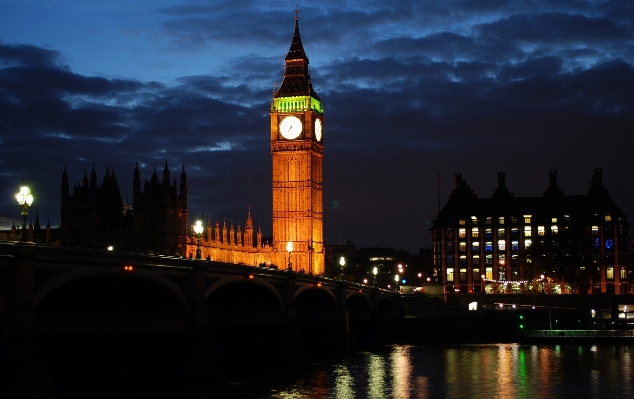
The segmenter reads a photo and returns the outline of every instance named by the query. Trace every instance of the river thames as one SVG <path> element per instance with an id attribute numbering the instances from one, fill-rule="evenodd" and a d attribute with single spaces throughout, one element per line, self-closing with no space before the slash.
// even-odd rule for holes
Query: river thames
<path id="1" fill-rule="evenodd" d="M 634 345 L 603 346 L 587 345 L 545 345 L 487 344 L 483 345 L 416 346 L 392 345 L 378 351 L 357 353 L 342 359 L 314 363 L 287 372 L 277 373 L 268 370 L 259 378 L 255 375 L 247 381 L 234 381 L 216 391 L 219 396 L 249 398 L 291 398 L 295 399 L 322 398 L 350 399 L 355 398 L 502 398 L 634 398 L 633 367 Z M 207 396 L 200 392 L 201 397 L 217 397 L 213 394 Z"/>

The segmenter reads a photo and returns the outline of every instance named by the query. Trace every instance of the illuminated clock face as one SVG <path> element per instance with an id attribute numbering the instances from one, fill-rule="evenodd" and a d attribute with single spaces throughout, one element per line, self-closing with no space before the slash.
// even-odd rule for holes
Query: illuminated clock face
<path id="1" fill-rule="evenodd" d="M 314 126 L 315 132 L 315 137 L 316 141 L 320 142 L 322 139 L 322 124 L 320 119 L 316 119 L 315 122 L 315 128 Z"/>
<path id="2" fill-rule="evenodd" d="M 279 125 L 279 129 L 282 136 L 287 139 L 295 139 L 299 137 L 302 131 L 302 125 L 301 121 L 298 117 L 294 116 L 288 116 L 283 119 Z"/>

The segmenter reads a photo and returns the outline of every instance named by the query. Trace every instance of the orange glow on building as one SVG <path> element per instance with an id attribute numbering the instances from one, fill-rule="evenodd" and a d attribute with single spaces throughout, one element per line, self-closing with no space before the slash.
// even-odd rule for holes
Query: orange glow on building
<path id="1" fill-rule="evenodd" d="M 222 228 L 217 221 L 214 228 L 209 220 L 206 229 L 201 238 L 201 255 L 203 259 L 238 264 L 257 265 L 274 265 L 283 270 L 290 264 L 293 271 L 324 275 L 325 252 L 323 238 L 323 184 L 322 177 L 323 163 L 323 108 L 317 94 L 312 88 L 308 66 L 309 62 L 304 50 L 299 33 L 298 18 L 296 18 L 295 30 L 291 46 L 285 60 L 285 69 L 282 83 L 272 99 L 270 111 L 270 137 L 272 160 L 272 243 L 263 242 L 261 231 L 254 232 L 250 211 L 243 232 L 239 224 L 235 230 L 232 222 L 229 229 L 224 221 Z M 190 236 L 187 248 L 187 256 L 192 258 L 197 248 L 197 240 Z M 286 251 L 288 242 L 292 243 L 292 251 Z"/>

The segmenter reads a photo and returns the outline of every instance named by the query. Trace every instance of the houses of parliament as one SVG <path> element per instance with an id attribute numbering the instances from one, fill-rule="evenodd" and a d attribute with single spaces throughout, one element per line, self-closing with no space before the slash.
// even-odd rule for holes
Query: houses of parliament
<path id="1" fill-rule="evenodd" d="M 314 274 L 324 274 L 324 265 L 322 161 L 323 157 L 323 109 L 321 101 L 311 84 L 308 60 L 300 37 L 298 17 L 296 14 L 294 35 L 285 62 L 283 81 L 273 96 L 270 108 L 270 139 L 272 159 L 272 235 L 264 238 L 260 228 L 256 232 L 249 210 L 244 226 L 208 221 L 203 233 L 196 237 L 188 216 L 188 191 L 186 170 L 183 165 L 178 181 L 173 179 L 167 161 L 160 178 L 155 168 L 150 180 L 142 184 L 138 163 L 134 170 L 132 205 L 123 203 L 115 172 L 107 169 L 100 185 L 94 167 L 89 175 L 85 173 L 82 182 L 71 189 L 68 182 L 68 171 L 64 168 L 61 187 L 61 244 L 103 248 L 111 245 L 118 250 L 143 252 L 186 257 L 194 257 L 200 240 L 201 257 L 209 260 L 239 264 L 276 266 Z"/>

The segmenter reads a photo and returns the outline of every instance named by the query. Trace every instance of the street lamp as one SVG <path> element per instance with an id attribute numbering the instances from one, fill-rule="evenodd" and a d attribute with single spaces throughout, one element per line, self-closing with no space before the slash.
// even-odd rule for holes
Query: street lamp
<path id="1" fill-rule="evenodd" d="M 201 235 L 203 231 L 202 221 L 196 221 L 194 228 L 194 231 L 196 235 L 197 241 L 196 259 L 201 259 L 201 252 L 200 247 Z"/>
<path id="2" fill-rule="evenodd" d="M 399 280 L 400 278 L 398 274 L 394 276 L 395 283 L 395 287 L 398 292 L 398 288 Z"/>
<path id="3" fill-rule="evenodd" d="M 341 268 L 341 280 L 344 280 L 344 274 L 345 262 L 345 258 L 342 256 L 339 261 Z"/>
<path id="4" fill-rule="evenodd" d="M 14 195 L 18 203 L 22 208 L 22 212 L 21 214 L 23 217 L 22 229 L 20 239 L 21 242 L 27 242 L 26 223 L 26 218 L 28 214 L 27 210 L 32 204 L 34 199 L 32 194 L 27 186 L 22 186 L 17 194 Z"/>
<path id="5" fill-rule="evenodd" d="M 372 272 L 373 274 L 373 286 L 376 287 L 377 285 L 377 280 L 378 268 L 376 267 L 374 267 Z"/>
<path id="6" fill-rule="evenodd" d="M 291 255 L 291 254 L 293 250 L 293 245 L 291 241 L 290 240 L 287 244 L 286 249 L 287 250 L 289 255 L 288 262 L 288 266 L 287 270 L 291 271 L 292 270 Z"/>

